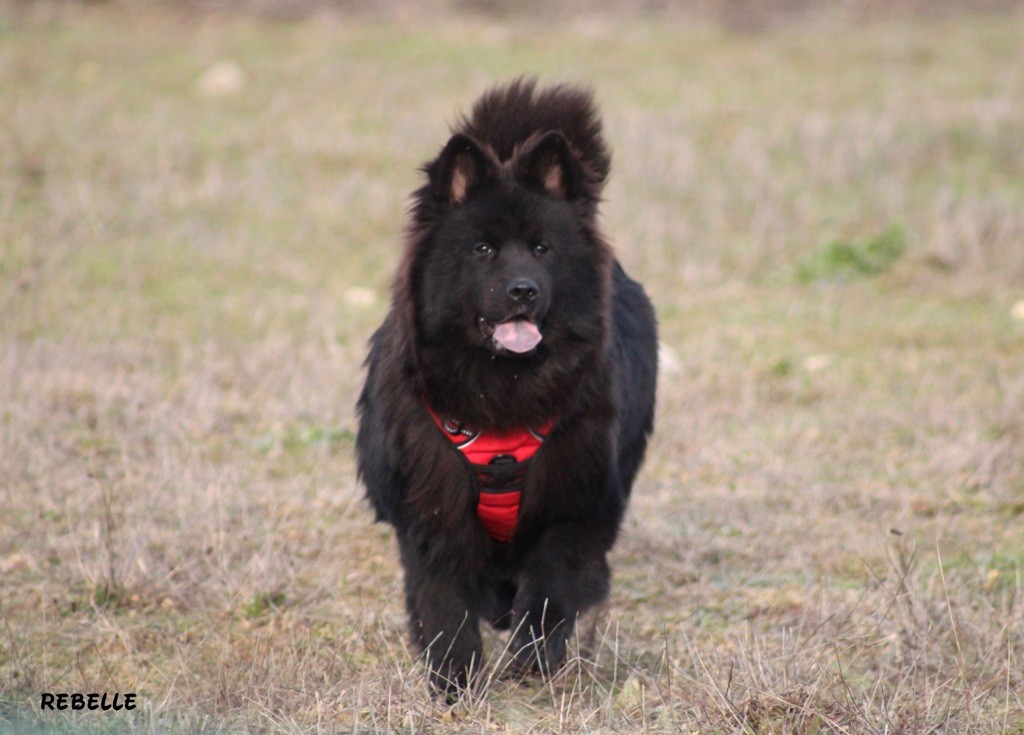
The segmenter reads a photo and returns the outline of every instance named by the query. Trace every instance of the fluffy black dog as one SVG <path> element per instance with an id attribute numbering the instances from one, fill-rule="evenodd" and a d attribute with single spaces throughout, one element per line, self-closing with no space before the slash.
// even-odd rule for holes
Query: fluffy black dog
<path id="1" fill-rule="evenodd" d="M 518 80 L 485 93 L 436 158 L 424 167 L 428 182 L 414 193 L 404 255 L 395 278 L 390 311 L 370 342 L 367 379 L 359 401 L 358 468 L 379 519 L 394 525 L 405 575 L 406 600 L 413 639 L 426 653 L 432 685 L 450 694 L 467 685 L 482 656 L 479 619 L 513 631 L 510 650 L 519 666 L 549 674 L 562 665 L 577 616 L 609 595 L 608 560 L 653 423 L 657 360 L 655 315 L 643 288 L 625 274 L 599 230 L 596 210 L 611 161 L 592 100 L 588 92 L 563 85 L 539 90 L 532 80 Z"/>

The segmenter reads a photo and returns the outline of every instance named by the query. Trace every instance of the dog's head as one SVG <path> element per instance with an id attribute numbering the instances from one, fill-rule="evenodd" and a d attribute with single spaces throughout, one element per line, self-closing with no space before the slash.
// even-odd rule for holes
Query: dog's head
<path id="1" fill-rule="evenodd" d="M 435 160 L 426 166 L 429 182 L 420 193 L 419 209 L 429 223 L 420 239 L 411 272 L 419 339 L 426 344 L 482 350 L 501 358 L 540 358 L 568 342 L 585 343 L 601 339 L 607 249 L 594 230 L 592 176 L 561 132 L 549 132 L 529 137 L 507 161 L 499 161 L 493 149 L 464 134 L 455 134 Z"/>

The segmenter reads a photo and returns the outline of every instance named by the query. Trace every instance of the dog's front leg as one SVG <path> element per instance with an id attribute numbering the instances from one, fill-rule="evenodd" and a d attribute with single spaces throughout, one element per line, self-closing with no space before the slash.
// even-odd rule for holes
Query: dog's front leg
<path id="1" fill-rule="evenodd" d="M 412 637 L 415 644 L 425 653 L 431 684 L 435 691 L 452 699 L 469 686 L 472 676 L 480 667 L 482 651 L 477 598 L 470 580 L 436 563 L 431 564 L 424 555 L 412 553 L 405 547 L 403 553 L 406 599 Z"/>
<path id="2" fill-rule="evenodd" d="M 565 663 L 567 646 L 579 614 L 607 598 L 611 576 L 605 556 L 614 538 L 614 532 L 577 523 L 563 523 L 551 526 L 544 530 L 528 555 L 519 577 L 519 585 L 513 606 L 513 630 L 511 652 L 517 665 L 526 670 L 539 671 L 546 676 L 552 675 Z"/>

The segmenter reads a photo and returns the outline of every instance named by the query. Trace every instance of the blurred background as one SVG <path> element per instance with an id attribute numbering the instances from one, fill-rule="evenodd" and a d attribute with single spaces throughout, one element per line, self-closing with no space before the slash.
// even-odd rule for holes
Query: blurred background
<path id="1" fill-rule="evenodd" d="M 1007 0 L 593 2 L 242 0 L 44 2 L 5 0 L 0 14 L 0 729 L 203 732 L 480 731 L 794 733 L 1020 733 L 1024 714 L 1024 8 Z M 430 700 L 404 634 L 400 576 L 391 531 L 373 524 L 355 476 L 352 449 L 365 343 L 385 313 L 409 195 L 456 120 L 488 86 L 523 74 L 593 87 L 614 156 L 602 223 L 622 262 L 653 294 L 663 337 L 657 432 L 614 558 L 614 596 L 566 675 L 549 685 L 505 679 L 495 636 L 486 688 L 451 712 Z M 141 709 L 128 716 L 38 712 L 40 692 L 138 691 Z"/>

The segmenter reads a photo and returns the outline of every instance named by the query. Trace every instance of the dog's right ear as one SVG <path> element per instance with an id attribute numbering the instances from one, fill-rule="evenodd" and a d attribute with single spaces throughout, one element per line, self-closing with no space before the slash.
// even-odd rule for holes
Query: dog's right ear
<path id="1" fill-rule="evenodd" d="M 484 149 L 470 137 L 460 133 L 453 136 L 448 142 L 437 159 L 427 167 L 431 191 L 436 201 L 446 208 L 460 205 L 472 190 L 482 184 L 497 178 L 498 172 L 498 164 L 494 156 Z"/>

